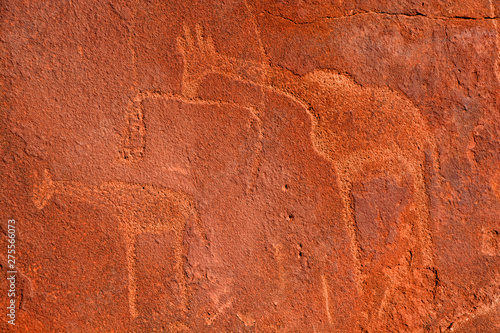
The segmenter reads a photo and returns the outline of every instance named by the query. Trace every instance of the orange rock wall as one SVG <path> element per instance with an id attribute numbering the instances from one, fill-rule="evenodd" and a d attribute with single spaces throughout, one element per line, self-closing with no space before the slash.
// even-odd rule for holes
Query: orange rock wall
<path id="1" fill-rule="evenodd" d="M 500 1 L 471 1 L 330 1 L 206 0 L 202 1 L 66 0 L 48 1 L 0 0 L 1 115 L 0 119 L 1 230 L 0 270 L 7 276 L 8 219 L 16 219 L 17 300 L 16 326 L 9 325 L 7 316 L 0 314 L 0 331 L 37 332 L 500 332 L 500 96 L 499 32 Z M 3 310 L 9 304 L 7 279 L 2 278 L 0 300 Z"/>

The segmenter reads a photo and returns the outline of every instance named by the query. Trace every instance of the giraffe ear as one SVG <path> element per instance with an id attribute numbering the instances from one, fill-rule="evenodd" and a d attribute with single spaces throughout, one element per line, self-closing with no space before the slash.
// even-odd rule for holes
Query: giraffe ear
<path id="1" fill-rule="evenodd" d="M 33 187 L 32 199 L 34 204 L 39 210 L 43 209 L 53 196 L 56 187 L 51 177 L 49 170 L 45 169 L 41 174 L 37 173 Z"/>

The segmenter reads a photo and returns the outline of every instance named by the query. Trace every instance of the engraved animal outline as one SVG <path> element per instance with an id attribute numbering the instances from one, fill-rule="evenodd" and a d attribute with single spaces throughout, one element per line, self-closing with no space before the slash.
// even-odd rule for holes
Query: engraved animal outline
<path id="1" fill-rule="evenodd" d="M 425 159 L 424 150 L 429 149 L 434 153 L 434 144 L 424 121 L 415 107 L 410 103 L 405 104 L 417 125 L 411 133 L 420 139 L 414 147 L 401 147 L 396 140 L 353 153 L 343 154 L 328 148 L 324 141 L 333 138 L 321 134 L 321 115 L 307 97 L 297 87 L 304 85 L 317 85 L 331 91 L 351 85 L 367 94 L 372 93 L 379 93 L 392 96 L 404 101 L 403 97 L 387 89 L 357 87 L 354 81 L 343 75 L 329 71 L 317 70 L 303 77 L 296 76 L 279 67 L 274 67 L 265 62 L 251 61 L 224 56 L 218 53 L 211 38 L 204 36 L 202 28 L 196 24 L 194 37 L 187 26 L 184 26 L 184 36 L 177 39 L 177 45 L 184 58 L 184 72 L 181 94 L 185 100 L 197 99 L 197 91 L 204 78 L 210 73 L 217 73 L 234 78 L 239 81 L 253 83 L 262 88 L 276 89 L 303 105 L 312 118 L 313 128 L 311 135 L 313 143 L 318 153 L 331 162 L 337 171 L 340 191 L 344 206 L 344 218 L 353 246 L 353 255 L 359 275 L 358 287 L 363 283 L 360 259 L 360 248 L 351 195 L 352 184 L 363 177 L 368 164 L 377 165 L 378 169 L 393 168 L 393 175 L 401 176 L 405 171 L 409 171 L 415 178 L 416 210 L 419 210 L 419 220 L 417 224 L 417 237 L 422 249 L 422 267 L 434 267 L 432 243 L 428 221 L 428 197 L 426 193 L 423 166 Z M 142 157 L 144 150 L 144 135 L 145 129 L 141 106 L 142 101 L 148 93 L 144 92 L 137 95 L 130 104 L 128 117 L 129 131 L 125 140 L 123 156 Z M 135 152 L 128 143 L 136 133 L 140 142 Z M 255 104 L 254 116 L 260 126 L 260 106 Z M 257 156 L 254 168 L 257 174 L 259 164 Z M 262 43 L 259 38 L 260 47 L 265 59 Z M 261 152 L 257 147 L 256 152 Z M 128 148 L 132 153 L 127 153 Z M 392 155 L 398 155 L 395 159 Z"/>
<path id="2" fill-rule="evenodd" d="M 416 108 L 404 98 L 385 88 L 369 88 L 361 87 L 348 77 L 327 71 L 314 71 L 304 76 L 301 83 L 297 84 L 297 76 L 278 69 L 279 83 L 284 83 L 279 88 L 304 101 L 313 120 L 312 140 L 317 151 L 332 163 L 338 176 L 338 184 L 344 207 L 344 218 L 353 246 L 353 253 L 359 276 L 358 287 L 362 293 L 364 282 L 368 277 L 362 268 L 361 244 L 355 214 L 352 187 L 355 182 L 369 179 L 369 172 L 387 172 L 401 184 L 403 176 L 408 173 L 413 177 L 413 198 L 411 208 L 416 213 L 415 230 L 411 237 L 416 238 L 417 245 L 411 250 L 420 256 L 420 266 L 425 269 L 434 269 L 433 248 L 429 224 L 428 197 L 425 186 L 424 166 L 426 150 L 434 151 L 434 144 L 430 138 L 430 133 Z M 409 128 L 410 144 L 401 143 L 398 133 L 381 134 L 379 142 L 370 142 L 360 133 L 348 132 L 341 126 L 334 128 L 338 131 L 329 131 L 328 125 L 332 125 L 324 120 L 330 111 L 321 102 L 327 100 L 324 104 L 328 104 L 328 94 L 349 101 L 337 111 L 341 119 L 352 106 L 356 96 L 362 101 L 371 100 L 395 100 L 395 112 L 404 110 L 403 115 L 395 118 Z M 391 120 L 392 105 L 383 105 L 373 112 L 380 123 Z M 373 116 L 354 109 L 359 118 Z M 391 295 L 395 290 L 397 284 L 384 292 Z M 371 308 L 375 315 L 382 313 Z M 349 90 L 356 92 L 349 96 Z M 366 104 L 359 109 L 367 109 Z M 305 91 L 299 88 L 306 86 Z M 352 150 L 348 150 L 350 142 Z M 375 306 L 383 307 L 383 303 Z M 362 146 L 361 150 L 355 147 Z"/>
<path id="3" fill-rule="evenodd" d="M 228 106 L 237 107 L 246 111 L 250 118 L 249 126 L 254 129 L 258 139 L 255 144 L 254 149 L 255 157 L 251 164 L 251 173 L 252 177 L 249 182 L 247 188 L 247 192 L 252 190 L 254 184 L 256 179 L 255 175 L 259 166 L 260 162 L 259 156 L 262 149 L 262 136 L 261 121 L 257 114 L 256 109 L 251 107 L 242 107 L 234 103 L 225 103 L 202 100 L 193 100 L 182 96 L 169 94 L 156 91 L 139 91 L 129 102 L 126 116 L 127 124 L 125 135 L 119 153 L 122 162 L 133 163 L 140 161 L 144 156 L 146 145 L 146 126 L 144 116 L 143 103 L 147 99 L 172 100 L 190 104 L 218 106 Z M 231 306 L 232 302 L 232 298 L 225 303 L 220 301 L 217 296 L 212 295 L 211 299 L 215 308 L 215 314 L 209 318 L 205 318 L 206 325 L 211 325 L 217 317 Z M 131 301 L 130 307 L 133 317 L 137 317 L 138 313 L 135 305 L 137 296 L 135 292 L 135 274 L 130 274 L 129 279 L 132 285 L 129 293 Z M 197 213 L 194 202 L 189 200 L 189 205 L 193 208 L 192 213 L 201 234 L 205 235 L 198 216 L 194 217 Z M 44 204 L 51 195 L 43 194 L 42 192 L 35 189 L 34 192 L 40 192 L 35 200 L 39 206 Z M 189 171 L 171 165 L 167 171 L 181 173 L 188 176 Z M 229 292 L 223 287 L 218 286 L 221 290 L 217 292 L 225 295 Z M 133 249 L 133 240 L 128 241 L 127 249 Z M 130 270 L 134 269 L 133 261 L 128 259 Z M 186 285 L 182 275 L 182 287 Z M 186 301 L 184 301 L 183 310 L 186 311 Z M 202 241 L 206 242 L 205 236 L 201 236 Z M 140 220 L 134 223 L 141 224 Z M 129 252 L 128 257 L 132 258 Z M 178 243 L 178 247 L 183 244 Z M 182 299 L 187 299 L 184 295 Z M 129 190 L 134 191 L 131 187 Z M 143 185 L 138 184 L 139 187 Z"/>
<path id="4" fill-rule="evenodd" d="M 353 206 L 352 189 L 354 182 L 364 179 L 366 171 L 375 170 L 391 170 L 391 175 L 398 180 L 406 173 L 410 173 L 414 179 L 413 190 L 414 198 L 412 208 L 417 214 L 416 231 L 417 247 L 420 251 L 421 268 L 434 269 L 434 251 L 429 222 L 428 196 L 425 185 L 425 170 L 426 154 L 435 155 L 435 146 L 431 132 L 419 111 L 406 97 L 387 88 L 369 87 L 362 87 L 349 77 L 328 70 L 316 70 L 302 77 L 295 75 L 284 69 L 264 62 L 260 63 L 223 56 L 216 51 L 212 39 L 204 36 L 201 27 L 196 25 L 194 38 L 188 28 L 184 25 L 184 37 L 178 37 L 177 44 L 184 58 L 184 72 L 182 92 L 186 98 L 197 98 L 196 93 L 204 77 L 211 73 L 218 73 L 240 81 L 254 83 L 263 88 L 276 89 L 302 104 L 312 118 L 313 127 L 311 137 L 314 146 L 319 154 L 332 163 L 338 175 L 338 183 L 344 207 L 344 219 L 351 239 L 354 260 L 359 278 L 358 287 L 361 292 L 364 278 L 362 273 L 360 247 Z M 396 112 L 391 112 L 391 103 L 381 106 L 387 114 L 378 115 L 378 121 L 387 120 L 393 117 L 407 126 L 409 138 L 402 140 L 397 133 L 390 133 L 387 141 L 379 140 L 378 145 L 373 145 L 364 138 L 360 137 L 352 139 L 349 135 L 342 137 L 356 144 L 364 141 L 366 148 L 352 152 L 341 149 L 344 143 L 321 127 L 322 115 L 311 99 L 321 100 L 321 94 L 326 95 L 351 88 L 368 98 L 391 99 L 397 104 Z M 303 89 L 304 85 L 310 88 L 305 91 L 320 91 L 314 96 L 307 96 Z M 403 116 L 397 115 L 398 111 L 403 111 Z M 201 67 L 203 61 L 209 65 Z M 256 106 L 258 116 L 260 106 Z M 248 74 L 259 73 L 252 76 Z"/>
<path id="5" fill-rule="evenodd" d="M 122 161 L 134 162 L 140 160 L 144 154 L 146 142 L 145 140 L 146 132 L 145 122 L 142 107 L 142 101 L 141 94 L 139 94 L 129 101 L 127 108 L 126 119 L 127 123 L 126 130 L 124 134 L 122 146 L 119 152 Z"/>
<path id="6" fill-rule="evenodd" d="M 65 181 L 53 181 L 49 171 L 45 169 L 33 187 L 32 199 L 35 206 L 41 210 L 47 205 L 55 194 L 61 194 L 69 196 L 76 200 L 86 202 L 112 211 L 119 217 L 120 223 L 119 227 L 125 240 L 128 278 L 128 289 L 129 311 L 132 318 L 138 318 L 136 275 L 137 271 L 136 244 L 138 235 L 142 233 L 151 233 L 160 234 L 166 232 L 175 232 L 175 264 L 180 293 L 180 305 L 181 311 L 186 312 L 188 298 L 185 276 L 183 272 L 183 258 L 185 250 L 183 242 L 187 225 L 191 221 L 197 222 L 197 212 L 192 200 L 184 194 L 164 188 L 158 188 L 148 185 L 134 184 L 115 181 L 97 185 L 88 185 L 77 182 Z M 138 201 L 140 203 L 130 206 L 130 204 Z"/>

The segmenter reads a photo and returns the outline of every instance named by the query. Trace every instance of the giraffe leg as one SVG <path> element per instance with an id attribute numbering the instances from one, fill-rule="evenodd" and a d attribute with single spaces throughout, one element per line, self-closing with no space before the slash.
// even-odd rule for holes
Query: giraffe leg
<path id="1" fill-rule="evenodd" d="M 354 208 L 351 193 L 352 185 L 349 173 L 338 168 L 337 167 L 338 184 L 343 205 L 343 217 L 346 228 L 350 238 L 351 249 L 357 277 L 356 285 L 360 294 L 362 291 L 363 275 L 361 269 L 360 252 L 360 248 L 358 236 L 358 232 L 355 219 Z"/>
<path id="2" fill-rule="evenodd" d="M 137 301 L 137 295 L 136 272 L 136 265 L 137 267 L 135 247 L 136 243 L 136 235 L 129 235 L 125 234 L 126 246 L 126 258 L 127 262 L 128 282 L 128 291 L 129 309 L 132 319 L 138 318 Z"/>
<path id="3" fill-rule="evenodd" d="M 179 287 L 180 309 L 185 313 L 187 310 L 187 285 L 184 272 L 184 268 L 183 259 L 185 255 L 184 247 L 182 234 L 176 234 L 175 258 L 175 268 L 177 275 Z"/>

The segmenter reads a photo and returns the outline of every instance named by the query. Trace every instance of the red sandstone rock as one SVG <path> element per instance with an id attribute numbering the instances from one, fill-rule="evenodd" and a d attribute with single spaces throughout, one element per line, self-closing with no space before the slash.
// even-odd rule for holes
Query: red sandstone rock
<path id="1" fill-rule="evenodd" d="M 17 305 L 15 328 L 1 315 L 1 331 L 38 332 L 59 331 L 112 332 L 500 332 L 500 154 L 498 1 L 353 1 L 133 1 L 5 1 L 1 2 L 1 100 L 0 165 L 3 184 L 0 195 L 2 209 L 0 267 L 7 274 L 8 219 L 16 219 Z M 7 280 L 2 278 L 0 300 L 5 309 L 9 301 Z"/>

